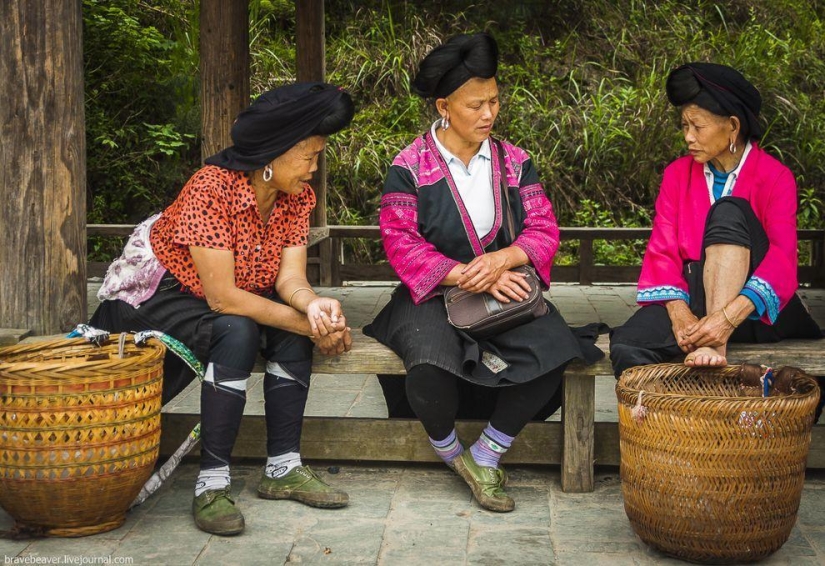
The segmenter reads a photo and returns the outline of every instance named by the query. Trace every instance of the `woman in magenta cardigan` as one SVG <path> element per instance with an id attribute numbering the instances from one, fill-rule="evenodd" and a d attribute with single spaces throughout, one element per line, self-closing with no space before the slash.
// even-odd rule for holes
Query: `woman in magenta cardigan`
<path id="1" fill-rule="evenodd" d="M 690 63 L 673 70 L 666 81 L 667 99 L 681 111 L 681 126 L 689 154 L 678 159 L 666 168 L 657 201 L 655 218 L 638 285 L 637 302 L 642 306 L 626 323 L 612 332 L 610 354 L 616 378 L 628 367 L 666 361 L 683 354 L 688 366 L 725 366 L 727 342 L 774 342 L 786 338 L 822 338 L 822 333 L 795 292 L 797 288 L 796 184 L 791 171 L 757 145 L 762 133 L 758 118 L 762 100 L 757 89 L 732 67 L 709 63 Z"/>

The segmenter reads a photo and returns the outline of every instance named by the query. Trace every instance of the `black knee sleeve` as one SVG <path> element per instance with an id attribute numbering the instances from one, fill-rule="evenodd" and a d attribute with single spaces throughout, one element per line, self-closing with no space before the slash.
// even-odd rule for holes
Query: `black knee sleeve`
<path id="1" fill-rule="evenodd" d="M 267 455 L 271 457 L 287 453 L 300 451 L 300 438 L 302 430 L 302 422 L 307 400 L 310 381 L 311 361 L 298 362 L 279 362 L 281 369 L 291 377 L 288 378 L 265 372 L 264 383 L 265 415 L 267 430 Z"/>
<path id="2" fill-rule="evenodd" d="M 209 361 L 226 367 L 230 367 L 249 372 L 252 370 L 260 349 L 260 330 L 258 324 L 248 317 L 229 315 L 225 315 L 216 318 L 212 323 L 212 330 L 209 351 Z"/>
<path id="3" fill-rule="evenodd" d="M 248 378 L 250 373 L 217 366 L 213 368 L 215 382 L 204 382 L 201 387 L 201 470 L 228 465 L 242 418 L 246 400 L 245 391 L 221 385 L 220 381 L 235 381 Z"/>

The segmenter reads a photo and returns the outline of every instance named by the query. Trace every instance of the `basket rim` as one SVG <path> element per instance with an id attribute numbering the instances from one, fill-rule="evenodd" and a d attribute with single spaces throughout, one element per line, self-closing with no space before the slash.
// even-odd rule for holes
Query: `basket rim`
<path id="1" fill-rule="evenodd" d="M 756 401 L 767 402 L 798 399 L 804 399 L 810 396 L 814 392 L 773 395 L 767 397 L 761 396 L 731 396 L 709 395 L 691 395 L 684 393 L 670 393 L 650 391 L 645 389 L 633 389 L 627 388 L 626 391 L 633 392 L 634 397 L 638 396 L 639 391 L 644 393 L 643 399 L 656 398 L 664 399 L 673 398 L 688 398 L 692 400 L 703 401 Z"/>
<path id="2" fill-rule="evenodd" d="M 0 347 L 0 372 L 19 371 L 29 369 L 36 369 L 44 371 L 54 368 L 65 368 L 69 366 L 81 366 L 91 368 L 101 365 L 111 363 L 112 359 L 88 360 L 80 360 L 76 361 L 66 360 L 18 361 L 8 361 L 6 356 L 12 356 L 24 353 L 35 353 L 43 350 L 85 346 L 102 351 L 117 349 L 118 345 L 116 341 L 109 341 L 100 346 L 95 345 L 82 338 L 60 338 L 16 345 Z M 127 342 L 126 347 L 133 348 L 137 356 L 130 356 L 129 361 L 133 362 L 150 360 L 165 353 L 165 345 L 157 340 L 138 345 L 133 341 Z M 123 358 L 124 363 L 128 363 L 127 358 Z M 17 377 L 12 375 L 3 377 Z"/>
<path id="3" fill-rule="evenodd" d="M 671 399 L 676 398 L 688 398 L 693 400 L 714 401 L 760 401 L 765 402 L 800 399 L 805 399 L 816 393 L 817 386 L 809 391 L 786 394 L 773 394 L 767 397 L 760 396 L 722 395 L 704 395 L 690 394 L 683 392 L 672 392 L 654 391 L 635 386 L 629 386 L 623 381 L 622 376 L 616 382 L 615 391 L 620 395 L 630 395 L 635 397 L 642 391 L 645 398 Z M 694 368 L 678 363 L 664 363 L 655 365 L 665 368 L 683 368 L 687 371 L 693 370 L 722 372 L 720 377 L 731 379 L 734 370 L 744 364 L 731 364 L 726 366 Z M 818 386 L 814 377 L 801 370 L 808 379 L 812 380 L 814 384 Z"/>

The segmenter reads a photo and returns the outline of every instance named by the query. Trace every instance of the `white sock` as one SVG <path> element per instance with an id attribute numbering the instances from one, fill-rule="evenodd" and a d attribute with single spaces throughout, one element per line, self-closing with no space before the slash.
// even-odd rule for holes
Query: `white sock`
<path id="1" fill-rule="evenodd" d="M 285 454 L 268 458 L 265 468 L 265 474 L 271 478 L 279 478 L 284 476 L 289 473 L 292 469 L 302 465 L 300 454 L 297 452 L 290 452 Z"/>
<path id="2" fill-rule="evenodd" d="M 221 489 L 230 486 L 230 470 L 228 465 L 220 467 L 205 470 L 201 470 L 196 481 L 195 492 L 196 497 L 208 490 Z"/>

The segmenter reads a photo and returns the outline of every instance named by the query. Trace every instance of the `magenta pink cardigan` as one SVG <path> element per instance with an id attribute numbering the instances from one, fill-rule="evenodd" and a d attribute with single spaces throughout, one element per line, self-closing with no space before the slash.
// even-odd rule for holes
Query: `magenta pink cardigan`
<path id="1" fill-rule="evenodd" d="M 706 218 L 712 204 L 704 173 L 704 167 L 690 156 L 684 156 L 671 163 L 665 170 L 655 209 L 656 213 L 652 233 L 643 262 L 638 286 L 637 301 L 641 304 L 660 303 L 675 299 L 689 300 L 688 287 L 683 274 L 683 263 L 700 260 Z M 797 289 L 797 235 L 796 228 L 797 196 L 795 180 L 790 170 L 754 144 L 736 180 L 731 195 L 749 200 L 771 243 L 766 256 L 744 287 L 762 297 L 766 307 L 760 320 L 771 325 Z"/>

